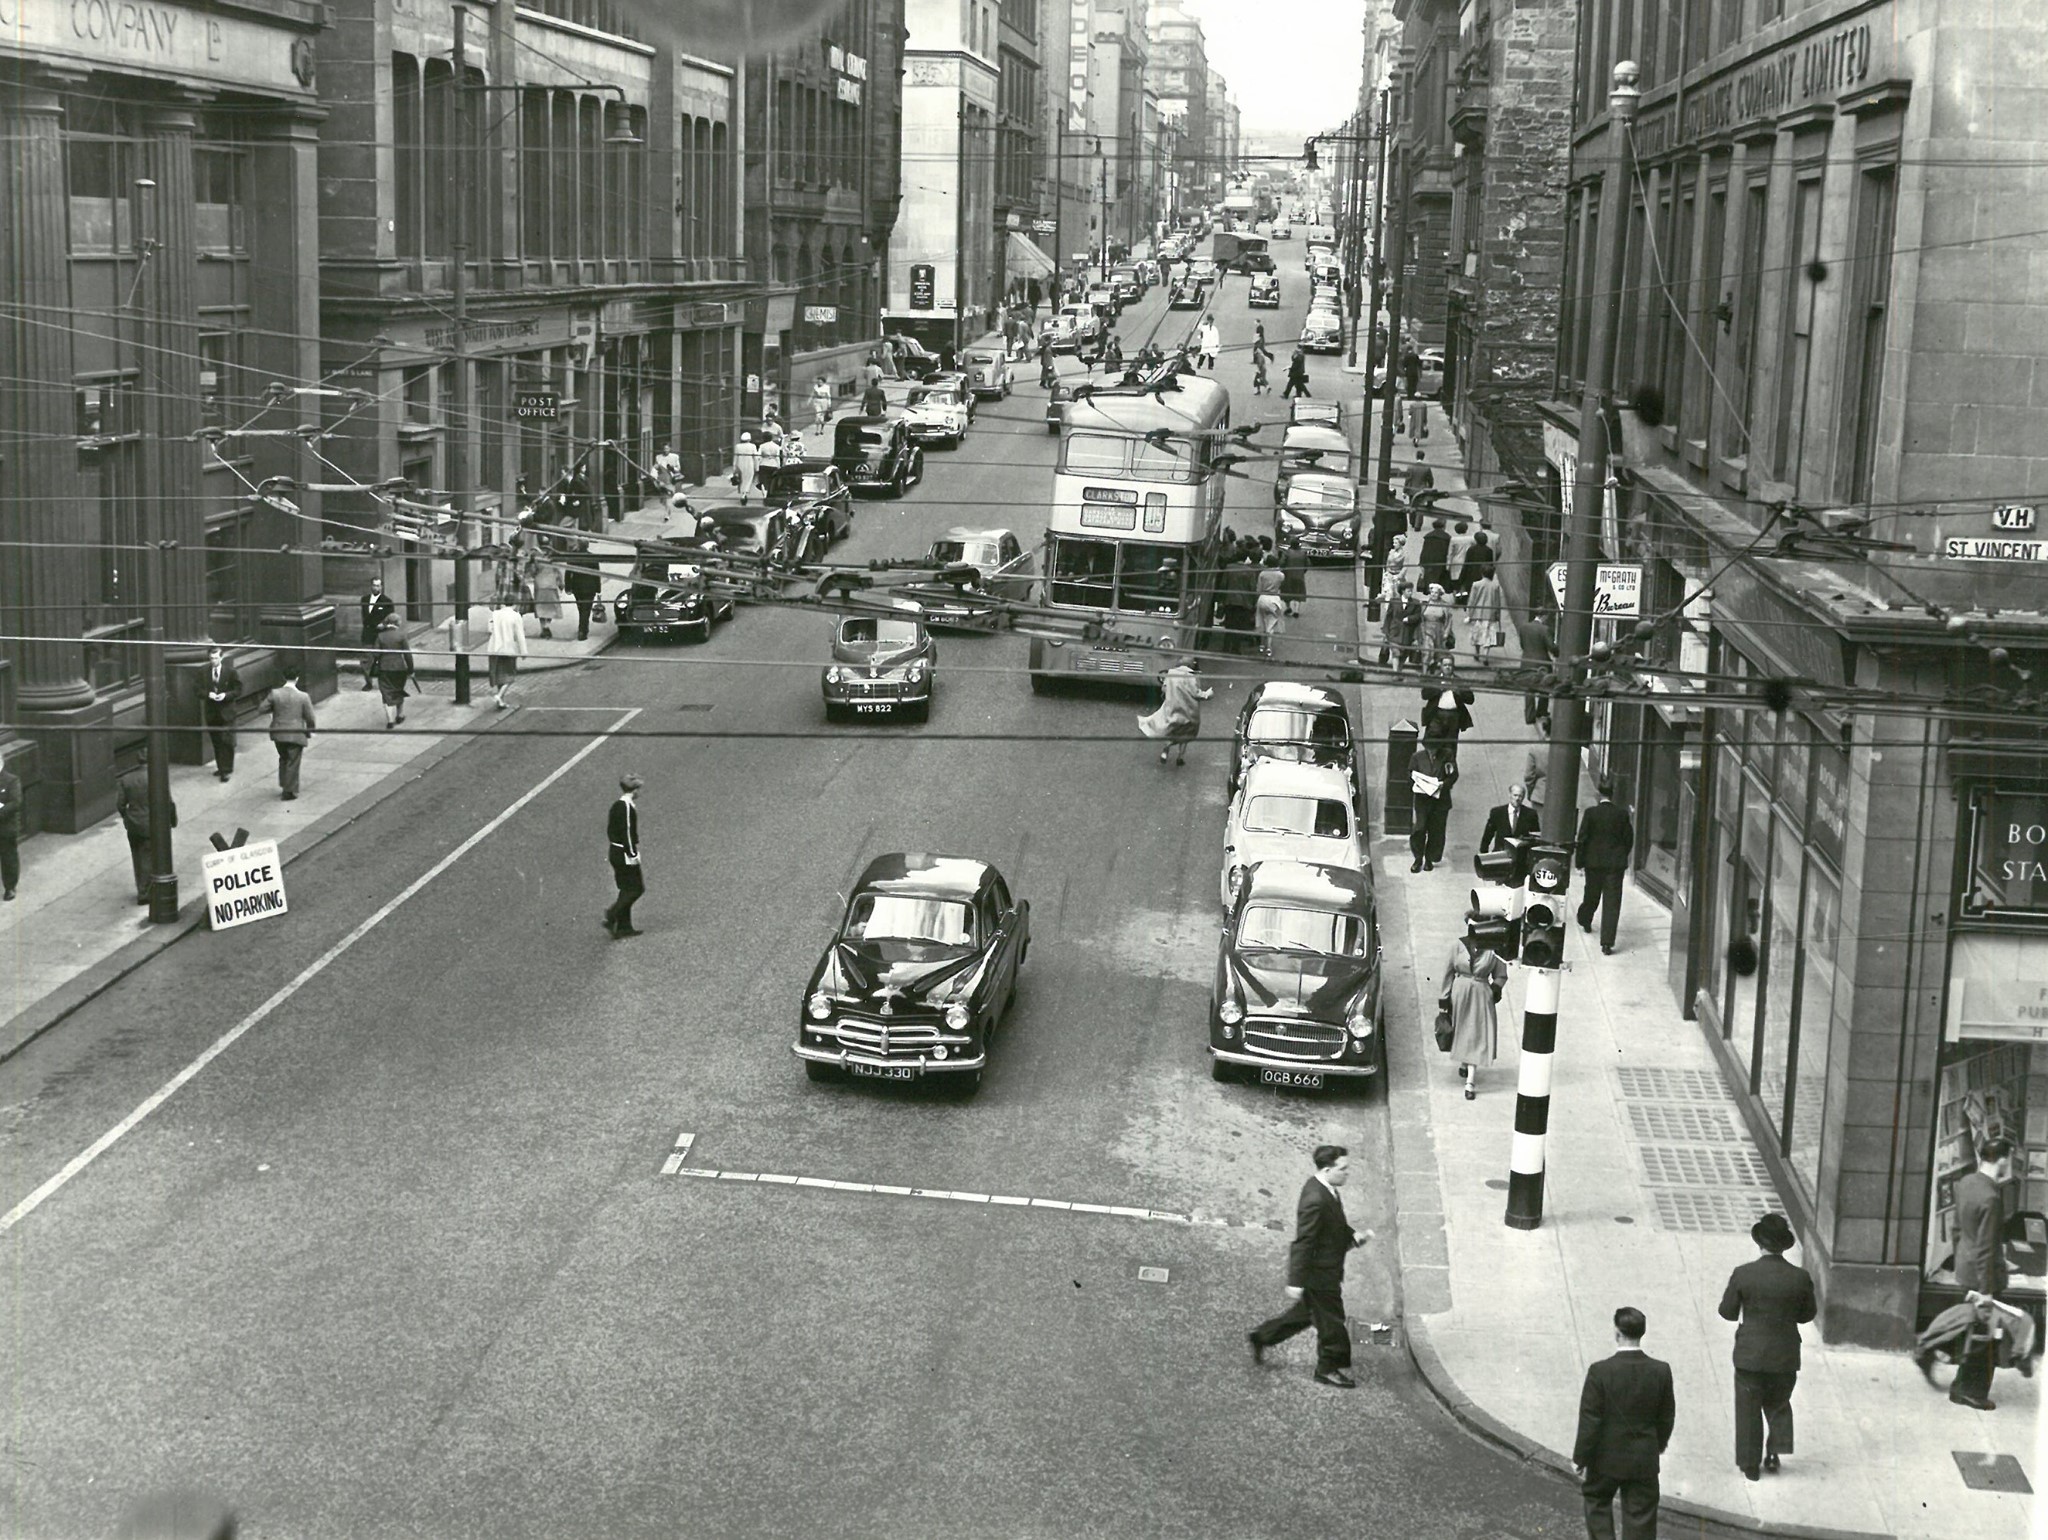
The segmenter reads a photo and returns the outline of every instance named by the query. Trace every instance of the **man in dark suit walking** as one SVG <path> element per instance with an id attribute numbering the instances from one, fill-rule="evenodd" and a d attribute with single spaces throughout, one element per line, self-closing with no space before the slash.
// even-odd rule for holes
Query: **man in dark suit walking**
<path id="1" fill-rule="evenodd" d="M 1622 1540 L 1656 1540 L 1661 1457 L 1675 1424 L 1675 1399 L 1670 1366 L 1643 1353 L 1641 1346 L 1647 1319 L 1638 1308 L 1623 1306 L 1614 1313 L 1616 1353 L 1589 1366 L 1582 1391 L 1573 1462 L 1581 1477 L 1586 1525 L 1590 1540 L 1614 1540 L 1613 1498 L 1619 1493 L 1623 1509 Z"/>
<path id="2" fill-rule="evenodd" d="M 603 915 L 605 929 L 616 939 L 643 934 L 631 924 L 631 908 L 644 891 L 636 794 L 644 783 L 641 776 L 630 774 L 620 778 L 620 797 L 612 804 L 608 817 L 608 855 L 618 895 Z"/>
<path id="3" fill-rule="evenodd" d="M 1977 1168 L 1957 1181 L 1954 1188 L 1954 1277 L 1967 1298 L 1995 1299 L 2003 1293 L 2009 1280 L 2003 1237 L 2006 1223 L 2004 1189 L 2012 1174 L 2013 1144 L 2004 1137 L 1991 1137 L 1979 1145 Z M 1981 1411 L 1996 1410 L 1990 1397 L 1997 1354 L 1997 1339 L 1988 1327 L 1996 1308 L 1979 1302 L 1980 1328 L 1966 1334 L 1956 1349 L 1958 1367 L 1949 1392 L 1949 1401 Z M 1933 1384 L 1932 1351 L 1924 1345 L 1914 1356 L 1923 1375 Z"/>
<path id="4" fill-rule="evenodd" d="M 1815 1319 L 1817 1302 L 1813 1279 L 1804 1269 L 1784 1260 L 1783 1253 L 1797 1243 L 1795 1234 L 1782 1214 L 1767 1213 L 1750 1232 L 1762 1255 L 1733 1269 L 1718 1308 L 1723 1319 L 1739 1322 L 1733 1349 L 1736 1463 L 1748 1480 L 1759 1480 L 1760 1471 L 1777 1472 L 1781 1456 L 1794 1452 L 1794 1423 L 1790 1403 L 1801 1362 L 1800 1325 Z"/>
<path id="5" fill-rule="evenodd" d="M 1625 875 L 1632 857 L 1635 838 L 1632 822 L 1627 812 L 1614 802 L 1611 782 L 1601 781 L 1598 802 L 1582 814 L 1575 849 L 1575 863 L 1586 875 L 1586 890 L 1576 912 L 1580 929 L 1590 933 L 1593 914 L 1598 908 L 1601 922 L 1600 943 L 1603 954 L 1613 953 Z"/>
<path id="6" fill-rule="evenodd" d="M 20 865 L 18 848 L 24 799 L 23 789 L 19 778 L 4 768 L 4 762 L 0 762 L 0 898 L 9 901 L 16 899 L 20 878 Z"/>
<path id="7" fill-rule="evenodd" d="M 377 637 L 385 619 L 395 614 L 395 603 L 385 591 L 383 578 L 372 578 L 368 591 L 359 600 L 361 622 L 360 633 L 363 650 L 363 691 L 375 688 L 373 660 L 377 645 Z"/>
<path id="8" fill-rule="evenodd" d="M 215 755 L 217 778 L 225 783 L 233 773 L 236 751 L 236 711 L 241 689 L 241 680 L 234 664 L 218 646 L 209 650 L 208 671 L 204 681 L 203 714 Z"/>
<path id="9" fill-rule="evenodd" d="M 1373 1231 L 1354 1232 L 1347 1221 L 1339 1194 L 1349 1175 L 1347 1148 L 1324 1144 L 1313 1151 L 1314 1174 L 1305 1181 L 1297 1203 L 1297 1231 L 1289 1253 L 1286 1292 L 1292 1302 L 1287 1309 L 1253 1329 L 1248 1336 L 1255 1362 L 1262 1361 L 1264 1351 L 1313 1325 L 1319 1342 L 1314 1380 L 1338 1388 L 1355 1388 L 1356 1382 L 1350 1375 L 1351 1347 L 1341 1293 L 1345 1256 L 1372 1238 Z"/>
<path id="10" fill-rule="evenodd" d="M 1506 803 L 1490 808 L 1477 851 L 1482 854 L 1505 847 L 1507 841 L 1534 838 L 1539 832 L 1539 819 L 1535 810 L 1526 804 L 1526 790 L 1521 782 L 1511 782 L 1508 788 Z"/>
<path id="11" fill-rule="evenodd" d="M 282 670 L 280 681 L 270 694 L 271 723 L 269 733 L 278 757 L 278 778 L 283 800 L 295 800 L 298 795 L 301 763 L 305 750 L 318 726 L 310 696 L 298 687 L 299 669 L 287 664 Z"/>

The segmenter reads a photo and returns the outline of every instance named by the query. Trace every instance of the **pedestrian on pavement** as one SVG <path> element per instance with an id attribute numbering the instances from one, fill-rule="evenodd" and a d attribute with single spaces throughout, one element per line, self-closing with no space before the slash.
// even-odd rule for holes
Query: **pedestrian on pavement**
<path id="1" fill-rule="evenodd" d="M 509 593 L 501 590 L 496 596 L 489 618 L 489 635 L 487 646 L 489 681 L 497 708 L 501 710 L 510 709 L 509 693 L 517 674 L 518 660 L 528 652 L 523 620 Z"/>
<path id="2" fill-rule="evenodd" d="M 1397 593 L 1386 607 L 1383 623 L 1384 642 L 1381 662 L 1391 662 L 1398 679 L 1415 663 L 1424 605 L 1406 577 L 1397 578 Z"/>
<path id="3" fill-rule="evenodd" d="M 1462 563 L 1457 573 L 1458 581 L 1468 596 L 1477 582 L 1495 575 L 1497 553 L 1491 543 L 1487 527 L 1482 523 L 1474 533 L 1470 544 L 1465 550 Z"/>
<path id="4" fill-rule="evenodd" d="M 761 451 L 755 444 L 751 433 L 743 431 L 734 450 L 734 484 L 737 490 L 740 503 L 744 506 L 750 501 L 761 461 Z"/>
<path id="5" fill-rule="evenodd" d="M 1421 359 L 1416 348 L 1411 344 L 1404 349 L 1401 364 L 1404 394 L 1411 399 L 1420 397 Z"/>
<path id="6" fill-rule="evenodd" d="M 1540 816 L 1544 810 L 1547 798 L 1546 788 L 1548 748 L 1544 743 L 1531 747 L 1526 756 L 1522 782 L 1527 800 Z M 1548 717 L 1538 722 L 1539 735 L 1547 739 L 1549 734 Z"/>
<path id="7" fill-rule="evenodd" d="M 593 606 L 601 591 L 602 579 L 586 540 L 579 540 L 574 551 L 567 562 L 564 583 L 574 602 L 578 613 L 578 640 L 588 640 Z"/>
<path id="8" fill-rule="evenodd" d="M 886 414 L 888 407 L 888 399 L 885 392 L 879 384 L 867 386 L 863 394 L 861 407 L 862 415 L 869 418 L 880 417 Z"/>
<path id="9" fill-rule="evenodd" d="M 312 700 L 299 686 L 299 670 L 296 665 L 288 663 L 283 666 L 279 683 L 269 693 L 270 726 L 269 735 L 278 757 L 278 780 L 283 800 L 295 800 L 299 793 L 301 760 L 317 728 Z"/>
<path id="10" fill-rule="evenodd" d="M 1248 538 L 1239 542 L 1234 554 L 1220 576 L 1218 597 L 1225 630 L 1222 649 L 1233 654 L 1253 651 L 1256 635 L 1259 562 L 1257 542 Z"/>
<path id="11" fill-rule="evenodd" d="M 1433 679 L 1421 686 L 1420 739 L 1436 750 L 1443 762 L 1455 764 L 1461 733 L 1474 726 L 1470 708 L 1476 697 L 1471 688 L 1457 684 L 1446 666 L 1439 679 Z"/>
<path id="12" fill-rule="evenodd" d="M 1412 441 L 1418 444 L 1426 442 L 1429 436 L 1427 417 L 1427 402 L 1419 396 L 1411 396 L 1406 405 L 1406 411 L 1409 435 Z"/>
<path id="13" fill-rule="evenodd" d="M 1446 763 L 1435 749 L 1427 743 L 1418 743 L 1410 760 L 1411 799 L 1413 808 L 1410 834 L 1411 872 L 1433 870 L 1443 855 L 1448 814 L 1451 807 L 1451 789 L 1457 774 L 1455 765 Z"/>
<path id="14" fill-rule="evenodd" d="M 1435 491 L 1435 481 L 1433 470 L 1426 462 L 1426 451 L 1418 449 L 1415 456 L 1415 464 L 1405 468 L 1404 489 L 1410 505 L 1410 523 L 1413 528 L 1420 529 L 1422 507 L 1421 494 Z M 1448 536 L 1445 537 L 1444 560 L 1448 560 Z"/>
<path id="15" fill-rule="evenodd" d="M 659 495 L 665 500 L 675 494 L 682 480 L 682 470 L 680 457 L 669 443 L 663 442 L 654 460 L 652 468 Z"/>
<path id="16" fill-rule="evenodd" d="M 1286 605 L 1284 595 L 1286 580 L 1277 552 L 1266 555 L 1257 575 L 1255 610 L 1262 657 L 1274 658 L 1278 636 L 1284 628 Z"/>
<path id="17" fill-rule="evenodd" d="M 1479 1064 L 1497 1062 L 1499 1055 L 1498 1004 L 1508 975 L 1505 962 L 1492 950 L 1469 934 L 1453 942 L 1442 973 L 1443 986 L 1436 1008 L 1451 1019 L 1452 1033 L 1449 1055 L 1459 1072 L 1465 1100 L 1475 1100 Z"/>
<path id="18" fill-rule="evenodd" d="M 1167 740 L 1157 758 L 1164 765 L 1172 753 L 1175 767 L 1185 764 L 1185 746 L 1200 734 L 1201 702 L 1212 697 L 1214 691 L 1202 686 L 1199 659 L 1187 658 L 1166 670 L 1161 677 L 1162 704 L 1153 712 L 1138 718 L 1139 729 L 1146 738 Z"/>
<path id="19" fill-rule="evenodd" d="M 1722 1319 L 1739 1322 L 1733 1346 L 1734 1382 L 1735 1462 L 1748 1481 L 1757 1481 L 1761 1472 L 1778 1472 L 1782 1456 L 1794 1452 L 1794 1423 L 1790 1400 L 1801 1364 L 1800 1325 L 1813 1320 L 1818 1312 L 1814 1283 L 1808 1271 L 1785 1260 L 1783 1254 L 1796 1244 L 1796 1236 L 1784 1215 L 1774 1212 L 1765 1214 L 1749 1232 L 1762 1254 L 1732 1271 L 1718 1307 Z"/>
<path id="20" fill-rule="evenodd" d="M 646 891 L 641 857 L 640 826 L 637 807 L 637 792 L 645 783 L 638 774 L 627 774 L 619 780 L 620 795 L 610 807 L 607 824 L 608 856 L 616 888 L 615 901 L 604 911 L 603 924 L 614 940 L 643 933 L 632 925 L 632 906 Z"/>
<path id="21" fill-rule="evenodd" d="M 1049 332 L 1041 335 L 1038 342 L 1039 378 L 1040 387 L 1050 391 L 1057 379 L 1057 372 L 1054 363 L 1051 336 Z"/>
<path id="22" fill-rule="evenodd" d="M 1220 351 L 1220 330 L 1212 316 L 1205 315 L 1200 325 L 1198 348 L 1200 367 L 1211 371 L 1215 369 Z"/>
<path id="23" fill-rule="evenodd" d="M 1282 595 L 1289 618 L 1299 618 L 1308 594 L 1306 581 L 1310 565 L 1307 553 L 1296 545 L 1281 553 L 1280 560 L 1283 577 Z"/>
<path id="24" fill-rule="evenodd" d="M 1487 573 L 1473 584 L 1468 596 L 1466 621 L 1475 661 L 1482 666 L 1490 664 L 1492 652 L 1505 644 L 1506 600 L 1504 588 L 1489 564 Z"/>
<path id="25" fill-rule="evenodd" d="M 1296 1232 L 1289 1251 L 1285 1291 L 1291 1303 L 1281 1312 L 1247 1333 L 1254 1361 L 1262 1362 L 1264 1352 L 1313 1325 L 1317 1335 L 1316 1382 L 1347 1390 L 1357 1386 L 1350 1373 L 1352 1349 L 1341 1292 L 1346 1256 L 1372 1238 L 1372 1230 L 1357 1232 L 1349 1225 L 1339 1193 L 1350 1177 L 1347 1147 L 1325 1144 L 1312 1151 L 1314 1173 L 1305 1182 L 1298 1198 Z"/>
<path id="26" fill-rule="evenodd" d="M 148 904 L 152 874 L 151 859 L 152 824 L 148 781 L 148 751 L 146 747 L 142 759 L 117 782 L 116 810 L 122 820 L 130 851 L 137 905 Z M 175 829 L 179 818 L 174 801 L 169 808 L 170 826 Z"/>
<path id="27" fill-rule="evenodd" d="M 19 778 L 4 768 L 4 758 L 0 758 L 0 900 L 11 901 L 16 898 L 20 879 L 20 867 L 18 847 L 24 801 L 23 789 Z"/>
<path id="28" fill-rule="evenodd" d="M 236 716 L 241 688 L 241 680 L 237 669 L 221 647 L 209 648 L 207 673 L 204 683 L 203 715 L 215 757 L 217 779 L 224 782 L 230 780 L 234 767 L 237 747 Z"/>
<path id="29" fill-rule="evenodd" d="M 1455 646 L 1455 637 L 1453 628 L 1454 612 L 1441 583 L 1431 582 L 1423 605 L 1419 639 L 1424 674 L 1436 673 L 1443 664 L 1450 662 Z"/>
<path id="30" fill-rule="evenodd" d="M 1291 354 L 1288 376 L 1282 392 L 1283 399 L 1306 398 L 1310 395 L 1305 351 L 1298 345 Z"/>
<path id="31" fill-rule="evenodd" d="M 1102 349 L 1102 355 L 1106 373 L 1121 372 L 1124 364 L 1124 355 L 1120 340 L 1114 330 L 1110 329 L 1105 336 Z"/>
<path id="32" fill-rule="evenodd" d="M 1585 1518 L 1589 1540 L 1615 1540 L 1613 1499 L 1621 1497 L 1623 1540 L 1656 1540 L 1661 1458 L 1675 1426 L 1675 1399 L 1670 1365 L 1642 1352 L 1647 1320 L 1641 1310 L 1624 1305 L 1614 1313 L 1616 1353 L 1589 1366 L 1582 1389 L 1573 1462 L 1581 1478 Z"/>
<path id="33" fill-rule="evenodd" d="M 540 633 L 543 638 L 552 638 L 552 624 L 562 618 L 562 569 L 550 554 L 537 553 L 532 566 L 533 600 L 534 612 L 540 623 Z"/>
<path id="34" fill-rule="evenodd" d="M 1974 1310 L 1968 1329 L 1957 1341 L 1954 1351 L 1958 1367 L 1949 1392 L 1950 1402 L 1983 1411 L 1995 1410 L 1990 1394 L 1998 1351 L 1997 1299 L 2009 1283 L 2003 1239 L 2005 1220 L 2003 1188 L 2011 1180 L 2013 1144 L 2004 1137 L 1990 1137 L 1978 1145 L 1976 1169 L 1954 1183 L 1954 1277 Z M 1942 1322 L 1939 1316 L 1922 1335 L 1914 1358 L 1931 1385 L 1935 1330 Z"/>
<path id="35" fill-rule="evenodd" d="M 1613 953 L 1625 875 L 1633 854 L 1635 836 L 1630 815 L 1613 800 L 1612 782 L 1603 779 L 1598 786 L 1598 802 L 1582 814 L 1574 854 L 1575 864 L 1586 873 L 1586 889 L 1576 912 L 1581 930 L 1590 933 L 1594 909 L 1600 910 L 1602 954 Z"/>
<path id="36" fill-rule="evenodd" d="M 379 636 L 377 678 L 389 730 L 403 721 L 403 705 L 413 677 L 415 664 L 402 624 L 394 615 L 388 618 Z"/>
<path id="37" fill-rule="evenodd" d="M 1528 804 L 1526 790 L 1520 782 L 1509 783 L 1504 803 L 1494 806 L 1489 811 L 1477 849 L 1480 854 L 1508 848 L 1508 841 L 1534 839 L 1540 831 L 1540 821 L 1535 809 Z"/>
<path id="38" fill-rule="evenodd" d="M 384 582 L 380 576 L 371 580 L 368 590 L 359 600 L 360 620 L 360 640 L 364 653 L 362 690 L 375 688 L 368 655 L 375 649 L 377 635 L 385 618 L 395 612 L 395 603 L 385 591 Z"/>
<path id="39" fill-rule="evenodd" d="M 884 376 L 880 351 L 872 351 L 863 367 L 864 388 L 878 388 Z"/>
<path id="40" fill-rule="evenodd" d="M 1448 562 L 1451 539 L 1444 519 L 1439 517 L 1432 520 L 1429 530 L 1422 535 L 1419 551 L 1420 581 L 1425 589 L 1435 585 L 1449 586 Z"/>
<path id="41" fill-rule="evenodd" d="M 811 394 L 815 430 L 822 431 L 830 417 L 833 403 L 832 386 L 824 375 L 820 374 L 814 378 Z"/>

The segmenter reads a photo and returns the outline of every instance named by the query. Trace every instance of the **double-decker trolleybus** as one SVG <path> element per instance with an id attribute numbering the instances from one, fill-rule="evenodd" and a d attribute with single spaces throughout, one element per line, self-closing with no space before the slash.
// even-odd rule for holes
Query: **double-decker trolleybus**
<path id="1" fill-rule="evenodd" d="M 1029 665 L 1033 691 L 1043 694 L 1060 675 L 1148 683 L 1163 665 L 1157 649 L 1200 645 L 1216 583 L 1216 549 L 1226 501 L 1225 475 L 1214 464 L 1230 421 L 1228 391 L 1205 375 L 1158 371 L 1143 386 L 1110 385 L 1069 402 L 1053 485 L 1043 568 L 1043 602 L 1052 619 L 1069 612 L 1077 621 L 1070 636 L 1038 635 L 1031 639 Z"/>

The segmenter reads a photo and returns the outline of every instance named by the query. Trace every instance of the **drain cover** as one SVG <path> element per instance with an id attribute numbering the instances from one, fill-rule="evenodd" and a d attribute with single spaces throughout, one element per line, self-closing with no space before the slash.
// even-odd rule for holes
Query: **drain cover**
<path id="1" fill-rule="evenodd" d="M 1631 1128 L 1639 1140 L 1660 1143 L 1714 1144 L 1747 1142 L 1747 1133 L 1726 1113 L 1680 1104 L 1629 1102 L 1627 1108 Z"/>
<path id="2" fill-rule="evenodd" d="M 1167 1268 L 1152 1266 L 1140 1266 L 1137 1270 L 1138 1279 L 1143 1282 L 1164 1284 L 1169 1281 L 1169 1272 Z"/>
<path id="3" fill-rule="evenodd" d="M 1672 1145 L 1642 1145 L 1638 1147 L 1646 1182 L 1685 1188 L 1712 1187 L 1751 1187 L 1763 1189 L 1765 1195 L 1774 1195 L 1769 1169 L 1760 1154 L 1752 1148 L 1725 1148 Z"/>
<path id="4" fill-rule="evenodd" d="M 1730 1101 L 1729 1093 L 1718 1075 L 1710 1071 L 1659 1067 L 1617 1067 L 1615 1071 L 1622 1097 L 1658 1101 L 1698 1102 L 1726 1104 Z"/>
<path id="5" fill-rule="evenodd" d="M 2004 1454 L 1993 1455 L 1975 1452 L 1951 1451 L 1966 1487 L 1976 1490 L 2029 1494 L 2033 1491 L 2016 1457 Z"/>
<path id="6" fill-rule="evenodd" d="M 1668 1231 L 1725 1234 L 1745 1234 L 1766 1209 L 1778 1207 L 1774 1197 L 1769 1192 L 1710 1192 L 1658 1189 L 1650 1193 L 1660 1227 Z"/>

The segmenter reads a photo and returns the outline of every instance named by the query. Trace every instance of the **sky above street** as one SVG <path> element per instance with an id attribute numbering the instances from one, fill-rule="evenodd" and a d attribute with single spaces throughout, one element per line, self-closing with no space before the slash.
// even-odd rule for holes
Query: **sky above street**
<path id="1" fill-rule="evenodd" d="M 1333 127 L 1349 115 L 1356 101 L 1360 74 L 1364 8 L 1359 0 L 1181 0 L 1181 9 L 1201 21 L 1210 66 L 1221 71 L 1241 111 L 1245 136 L 1280 130 L 1309 131 Z"/>

